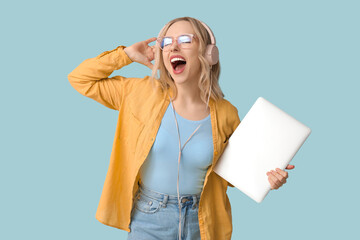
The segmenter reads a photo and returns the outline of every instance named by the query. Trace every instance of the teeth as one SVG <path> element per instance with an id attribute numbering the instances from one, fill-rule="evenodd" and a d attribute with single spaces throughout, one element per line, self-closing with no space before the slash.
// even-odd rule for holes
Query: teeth
<path id="1" fill-rule="evenodd" d="M 175 62 L 176 61 L 185 61 L 185 59 L 183 58 L 173 58 L 172 60 L 171 58 L 171 63 Z"/>

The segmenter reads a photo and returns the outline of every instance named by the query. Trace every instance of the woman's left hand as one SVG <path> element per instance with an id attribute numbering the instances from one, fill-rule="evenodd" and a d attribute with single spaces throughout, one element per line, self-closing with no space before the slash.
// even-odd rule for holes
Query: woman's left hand
<path id="1" fill-rule="evenodd" d="M 288 173 L 285 171 L 278 168 L 274 169 L 276 170 L 272 170 L 268 172 L 267 173 L 268 179 L 271 186 L 271 190 L 276 189 L 277 189 L 286 183 L 286 179 L 288 178 Z M 288 169 L 292 169 L 296 166 L 292 165 L 289 165 L 285 168 Z"/>

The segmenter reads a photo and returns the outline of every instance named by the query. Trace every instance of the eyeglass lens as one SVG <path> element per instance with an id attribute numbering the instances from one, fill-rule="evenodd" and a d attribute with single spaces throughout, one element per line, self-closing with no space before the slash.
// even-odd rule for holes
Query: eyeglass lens
<path id="1" fill-rule="evenodd" d="M 189 35 L 182 35 L 178 37 L 177 38 L 177 44 L 182 48 L 186 48 L 190 47 L 192 41 L 192 37 Z M 166 50 L 164 51 L 169 50 L 173 43 L 174 38 L 172 37 L 163 37 L 162 41 L 161 42 L 161 49 Z"/>

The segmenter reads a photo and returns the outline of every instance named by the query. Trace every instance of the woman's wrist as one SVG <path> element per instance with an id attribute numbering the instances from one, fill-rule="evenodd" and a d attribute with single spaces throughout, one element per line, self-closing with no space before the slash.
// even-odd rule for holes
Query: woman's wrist
<path id="1" fill-rule="evenodd" d="M 133 61 L 130 57 L 129 55 L 128 48 L 129 47 L 125 47 L 123 50 L 130 60 Z"/>

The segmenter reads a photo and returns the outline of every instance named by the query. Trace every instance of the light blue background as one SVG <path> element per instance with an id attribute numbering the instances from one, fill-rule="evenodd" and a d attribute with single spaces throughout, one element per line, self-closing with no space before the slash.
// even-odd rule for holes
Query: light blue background
<path id="1" fill-rule="evenodd" d="M 67 75 L 84 60 L 121 45 L 128 45 L 156 36 L 165 23 L 176 17 L 191 16 L 206 22 L 212 29 L 217 39 L 222 69 L 220 82 L 226 98 L 237 107 L 241 120 L 258 97 L 262 96 L 310 127 L 313 132 L 292 161 L 296 168 L 289 171 L 289 181 L 279 190 L 271 191 L 263 203 L 258 204 L 236 189 L 228 189 L 233 215 L 233 239 L 354 239 L 359 236 L 359 120 L 360 8 L 359 1 L 318 1 L 314 0 L 290 1 L 101 1 L 15 1 L 1 4 L 1 95 L 0 208 L 0 239 L 126 239 L 127 232 L 106 226 L 96 220 L 95 216 L 109 162 L 118 113 L 76 92 L 68 82 Z M 151 74 L 149 69 L 136 62 L 112 74 L 138 78 Z"/>

